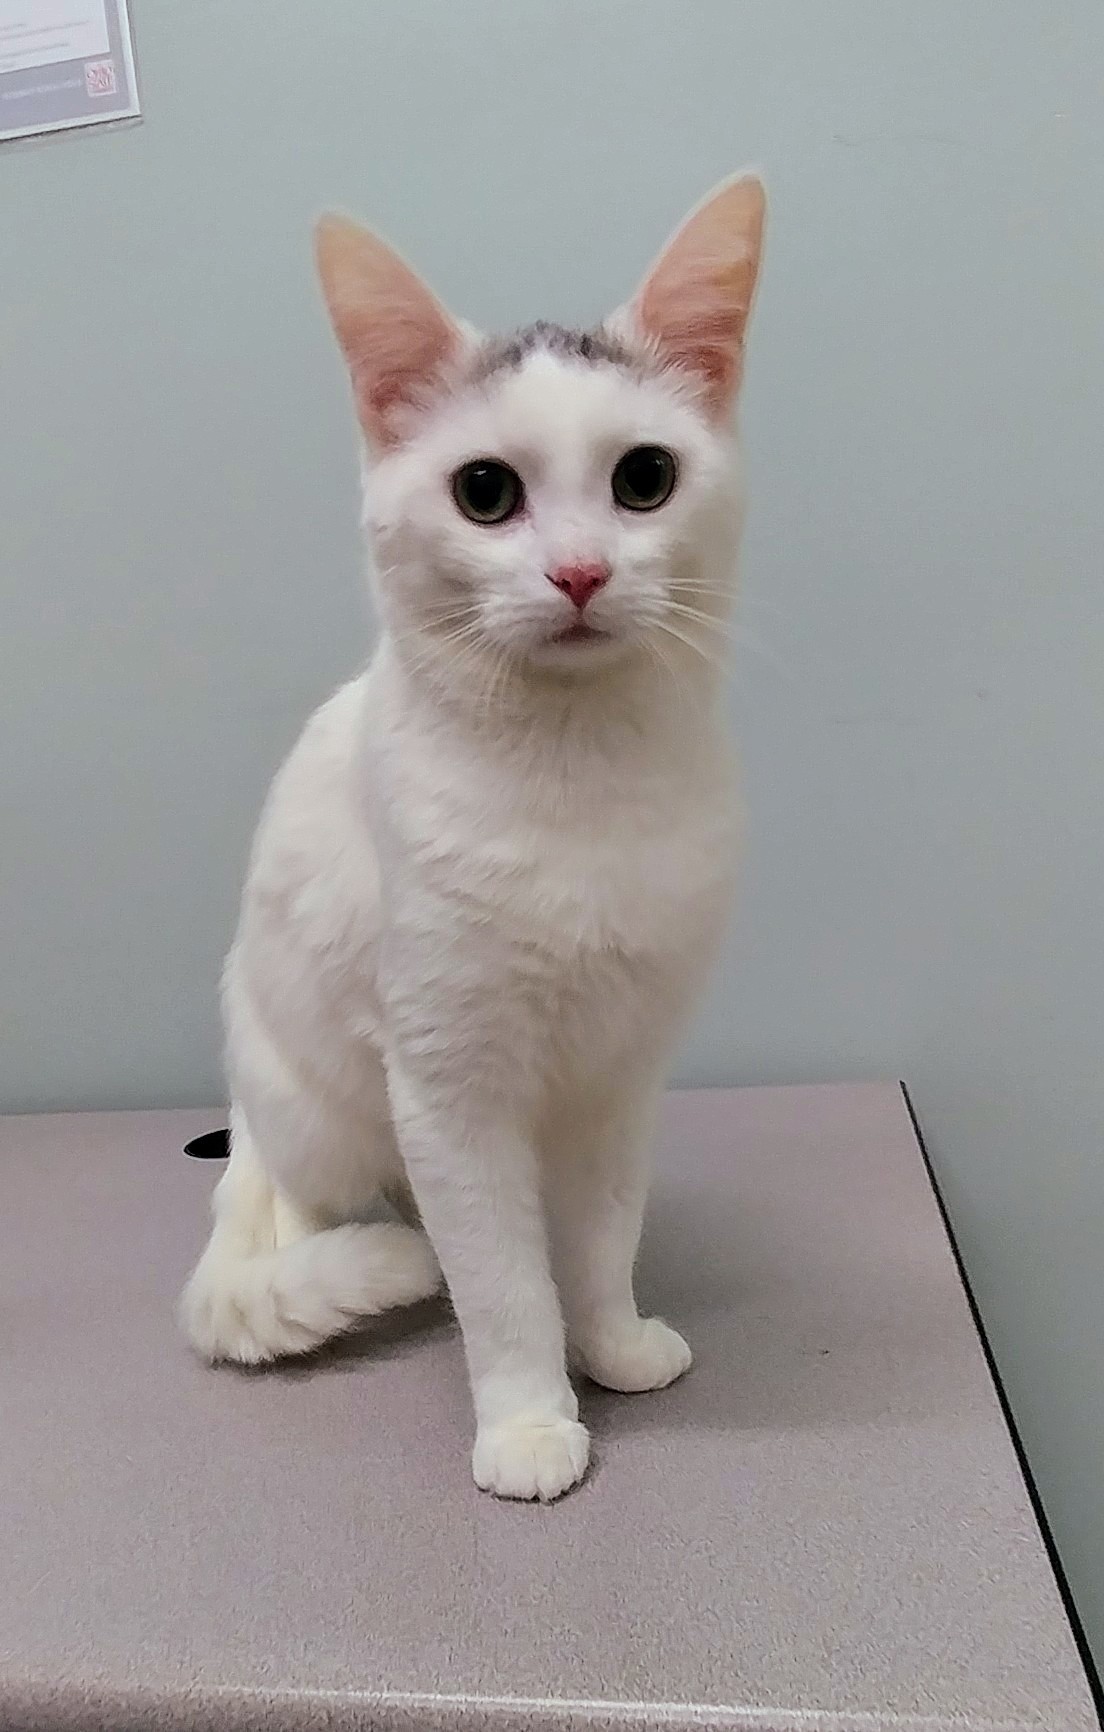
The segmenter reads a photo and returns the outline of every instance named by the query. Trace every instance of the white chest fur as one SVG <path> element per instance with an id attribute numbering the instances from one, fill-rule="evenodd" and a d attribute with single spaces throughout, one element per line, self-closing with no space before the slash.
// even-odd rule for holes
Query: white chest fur
<path id="1" fill-rule="evenodd" d="M 568 960 L 582 951 L 649 955 L 682 945 L 703 921 L 711 922 L 730 879 L 735 809 L 730 754 L 721 729 L 702 715 L 655 738 L 635 715 L 603 729 L 570 715 L 560 729 L 504 725 L 499 736 L 474 748 L 468 739 L 416 718 L 388 731 L 385 711 L 368 757 L 375 794 L 373 819 L 390 906 L 398 912 L 428 899 L 466 912 L 467 922 Z M 370 676 L 366 708 L 369 717 L 375 706 Z M 658 732 L 669 719 L 661 715 L 653 724 Z"/>

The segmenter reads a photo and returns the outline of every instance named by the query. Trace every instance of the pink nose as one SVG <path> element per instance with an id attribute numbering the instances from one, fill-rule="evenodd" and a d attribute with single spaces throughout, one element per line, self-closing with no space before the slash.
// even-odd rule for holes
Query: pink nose
<path id="1" fill-rule="evenodd" d="M 585 608 L 592 597 L 609 582 L 611 575 L 610 567 L 605 562 L 591 562 L 559 566 L 547 574 L 549 581 L 570 599 L 580 611 Z"/>

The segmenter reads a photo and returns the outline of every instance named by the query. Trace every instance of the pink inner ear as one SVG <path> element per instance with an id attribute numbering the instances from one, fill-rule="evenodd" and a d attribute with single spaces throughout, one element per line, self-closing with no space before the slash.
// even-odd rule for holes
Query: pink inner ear
<path id="1" fill-rule="evenodd" d="M 455 345 L 455 334 L 451 327 L 431 320 L 423 324 L 402 319 L 367 332 L 364 347 L 348 358 L 356 396 L 364 428 L 376 443 L 384 446 L 395 442 L 399 434 L 400 410 L 418 402 L 449 362 Z"/>
<path id="2" fill-rule="evenodd" d="M 697 280 L 660 281 L 646 288 L 639 304 L 640 321 L 646 333 L 657 342 L 664 359 L 696 376 L 704 384 L 707 403 L 713 412 L 722 413 L 738 386 L 742 353 L 741 341 L 744 319 L 739 316 L 731 296 L 716 286 Z"/>
<path id="3" fill-rule="evenodd" d="M 761 183 L 751 178 L 729 183 L 693 214 L 668 244 L 639 291 L 634 310 L 642 332 L 654 342 L 664 359 L 700 380 L 708 410 L 719 417 L 727 412 L 740 380 L 745 329 L 753 297 L 761 246 L 764 204 Z"/>

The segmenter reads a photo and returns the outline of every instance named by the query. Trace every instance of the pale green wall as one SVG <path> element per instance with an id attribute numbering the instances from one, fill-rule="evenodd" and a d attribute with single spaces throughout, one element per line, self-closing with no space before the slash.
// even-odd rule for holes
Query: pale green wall
<path id="1" fill-rule="evenodd" d="M 219 1094 L 214 985 L 257 801 L 306 710 L 357 661 L 367 625 L 358 579 L 352 441 L 342 381 L 310 279 L 309 222 L 327 202 L 362 212 L 398 241 L 460 309 L 486 324 L 598 315 L 625 291 L 665 230 L 714 179 L 751 159 L 766 167 L 775 210 L 746 403 L 752 509 L 746 553 L 748 636 L 734 704 L 747 746 L 750 849 L 740 928 L 682 1066 L 685 1078 L 714 1081 L 904 1074 L 911 1080 L 1004 1373 L 1087 1621 L 1104 1650 L 1102 1004 L 1104 401 L 1104 14 L 1096 0 L 439 0 L 188 0 L 134 0 L 146 123 L 135 129 L 0 149 L 0 407 L 2 1099 L 10 1108 L 200 1102 Z"/>

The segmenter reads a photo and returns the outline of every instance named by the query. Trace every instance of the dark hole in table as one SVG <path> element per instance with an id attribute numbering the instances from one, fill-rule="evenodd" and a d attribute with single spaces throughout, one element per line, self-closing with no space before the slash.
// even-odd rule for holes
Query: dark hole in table
<path id="1" fill-rule="evenodd" d="M 201 1135 L 184 1144 L 184 1154 L 199 1159 L 226 1159 L 229 1155 L 229 1128 L 221 1128 Z"/>

